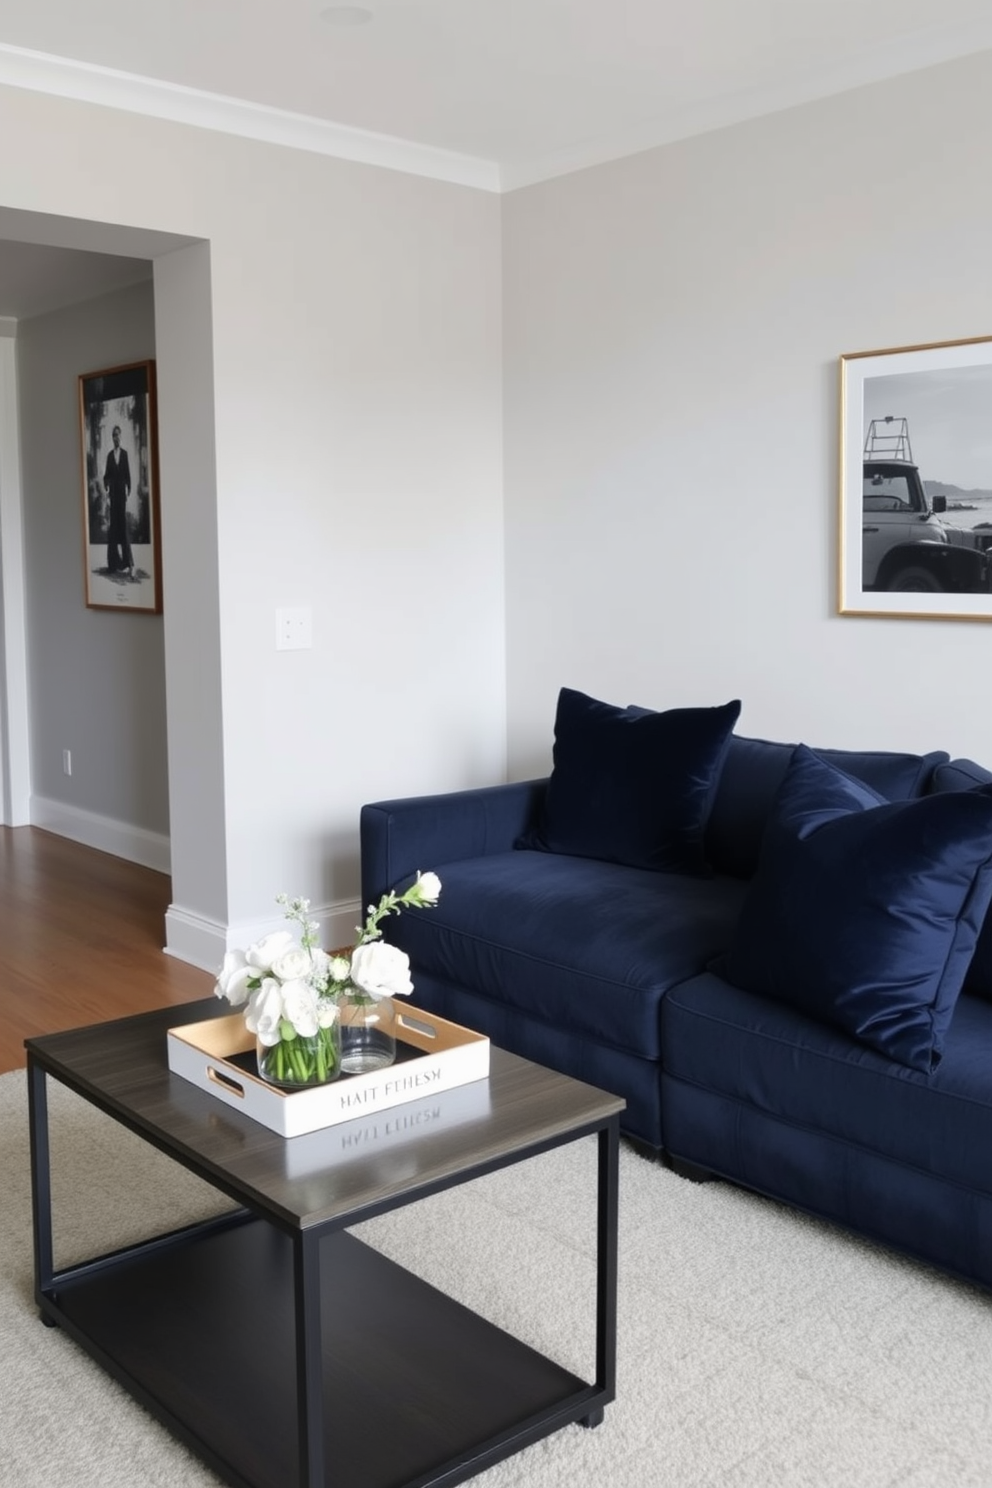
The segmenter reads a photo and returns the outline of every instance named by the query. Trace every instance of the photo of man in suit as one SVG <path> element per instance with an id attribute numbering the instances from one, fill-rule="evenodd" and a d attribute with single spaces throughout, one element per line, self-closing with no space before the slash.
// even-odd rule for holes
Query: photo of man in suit
<path id="1" fill-rule="evenodd" d="M 108 452 L 104 474 L 104 487 L 109 499 L 109 512 L 107 566 L 111 573 L 121 572 L 132 578 L 133 570 L 133 559 L 127 527 L 127 502 L 131 489 L 131 477 L 127 451 L 121 447 L 121 427 L 115 424 L 112 431 L 113 448 Z"/>

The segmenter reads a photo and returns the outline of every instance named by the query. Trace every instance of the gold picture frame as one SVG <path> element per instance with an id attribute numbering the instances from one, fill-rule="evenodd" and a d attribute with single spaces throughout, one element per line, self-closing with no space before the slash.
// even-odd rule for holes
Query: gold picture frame
<path id="1" fill-rule="evenodd" d="M 885 350 L 845 354 L 840 359 L 839 614 L 852 616 L 992 620 L 992 335 Z"/>

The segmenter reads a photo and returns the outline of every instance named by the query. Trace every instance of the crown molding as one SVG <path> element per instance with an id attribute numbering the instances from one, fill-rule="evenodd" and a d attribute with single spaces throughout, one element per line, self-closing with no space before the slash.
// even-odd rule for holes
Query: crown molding
<path id="1" fill-rule="evenodd" d="M 499 172 L 496 163 L 263 105 L 0 43 L 0 84 L 202 128 L 492 192 L 500 191 Z"/>

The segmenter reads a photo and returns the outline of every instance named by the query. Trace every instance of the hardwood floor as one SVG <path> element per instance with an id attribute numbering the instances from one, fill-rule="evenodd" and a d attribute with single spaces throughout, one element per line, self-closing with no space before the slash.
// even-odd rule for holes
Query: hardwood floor
<path id="1" fill-rule="evenodd" d="M 164 919 L 170 898 L 170 877 L 31 826 L 0 829 L 0 1073 L 25 1066 L 24 1038 L 210 996 L 214 976 L 164 954 Z"/>

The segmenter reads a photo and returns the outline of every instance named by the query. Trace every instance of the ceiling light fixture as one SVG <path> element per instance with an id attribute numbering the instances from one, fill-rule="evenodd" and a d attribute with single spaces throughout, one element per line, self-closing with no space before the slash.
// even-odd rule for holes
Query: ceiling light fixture
<path id="1" fill-rule="evenodd" d="M 365 25 L 373 19 L 373 12 L 365 7 L 350 5 L 332 5 L 320 10 L 320 20 L 333 27 L 353 27 Z"/>

